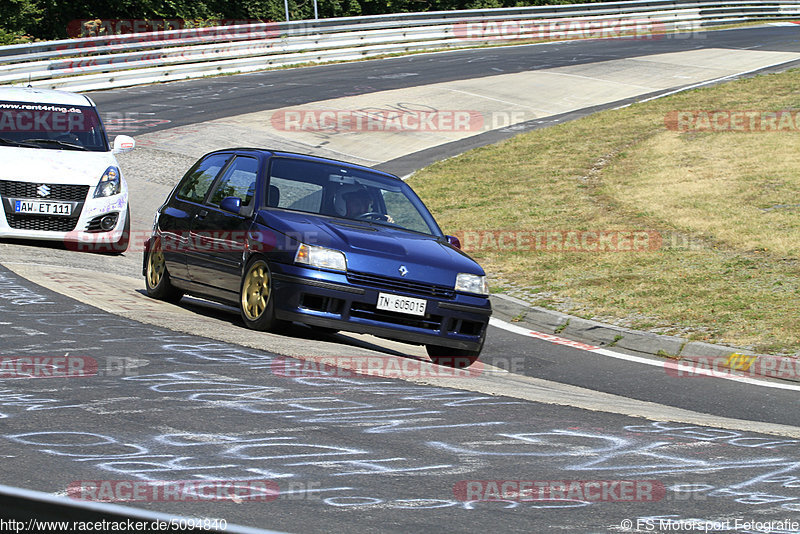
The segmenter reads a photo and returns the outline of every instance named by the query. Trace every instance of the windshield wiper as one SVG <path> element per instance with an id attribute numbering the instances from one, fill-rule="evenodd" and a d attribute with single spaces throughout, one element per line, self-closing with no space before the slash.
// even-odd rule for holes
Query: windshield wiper
<path id="1" fill-rule="evenodd" d="M 71 149 L 84 151 L 88 150 L 86 147 L 72 143 L 51 139 L 43 139 L 26 139 L 25 141 L 26 143 L 49 144 L 54 144 Z"/>
<path id="2" fill-rule="evenodd" d="M 0 144 L 11 146 L 24 147 L 35 148 L 35 146 L 33 145 L 27 144 L 22 142 L 10 140 L 10 139 L 0 137 Z"/>

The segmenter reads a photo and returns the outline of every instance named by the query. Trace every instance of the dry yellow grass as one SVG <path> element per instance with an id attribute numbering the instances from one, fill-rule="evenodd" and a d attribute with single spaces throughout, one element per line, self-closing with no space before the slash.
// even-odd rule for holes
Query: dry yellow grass
<path id="1" fill-rule="evenodd" d="M 563 252 L 527 247 L 500 249 L 488 240 L 470 253 L 498 278 L 493 291 L 525 286 L 534 303 L 582 316 L 769 353 L 794 353 L 800 350 L 800 159 L 800 128 L 775 132 L 673 131 L 666 127 L 664 118 L 678 110 L 755 110 L 772 111 L 800 109 L 800 70 L 756 77 L 597 114 L 566 124 L 523 134 L 503 143 L 475 150 L 420 171 L 410 181 L 448 233 L 509 229 L 519 231 L 550 230 L 575 231 L 622 230 L 658 232 L 665 239 L 659 250 L 632 252 Z"/>

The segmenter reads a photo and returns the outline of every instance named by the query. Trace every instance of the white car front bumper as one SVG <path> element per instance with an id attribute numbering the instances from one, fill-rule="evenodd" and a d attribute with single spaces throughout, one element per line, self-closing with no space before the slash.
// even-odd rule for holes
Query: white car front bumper
<path id="1" fill-rule="evenodd" d="M 33 182 L 24 183 L 20 182 L 10 194 L 0 195 L 0 237 L 69 242 L 81 242 L 89 244 L 95 242 L 114 243 L 121 239 L 128 215 L 128 196 L 127 185 L 122 181 L 122 190 L 119 194 L 108 197 L 93 198 L 95 186 L 63 184 L 51 184 L 60 188 L 47 198 L 31 195 L 29 189 L 41 185 Z M 57 215 L 16 213 L 16 200 L 39 202 L 49 202 L 61 204 L 69 204 L 71 208 L 71 216 Z M 116 213 L 116 223 L 108 230 L 104 230 L 101 225 L 101 220 L 105 217 Z M 87 191 L 81 199 L 80 191 Z"/>

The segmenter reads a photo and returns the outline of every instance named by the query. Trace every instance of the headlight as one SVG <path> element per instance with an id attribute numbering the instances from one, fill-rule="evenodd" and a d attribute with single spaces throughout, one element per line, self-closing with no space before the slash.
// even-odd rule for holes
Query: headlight
<path id="1" fill-rule="evenodd" d="M 458 291 L 488 296 L 489 292 L 488 288 L 488 284 L 485 276 L 463 273 L 459 273 L 457 276 L 455 286 L 455 290 Z"/>
<path id="2" fill-rule="evenodd" d="M 114 166 L 109 166 L 102 175 L 95 190 L 94 198 L 106 197 L 118 194 L 121 190 L 120 176 L 119 169 Z"/>
<path id="3" fill-rule="evenodd" d="M 343 252 L 327 248 L 303 244 L 301 244 L 295 256 L 295 262 L 319 268 L 346 271 L 346 258 Z"/>

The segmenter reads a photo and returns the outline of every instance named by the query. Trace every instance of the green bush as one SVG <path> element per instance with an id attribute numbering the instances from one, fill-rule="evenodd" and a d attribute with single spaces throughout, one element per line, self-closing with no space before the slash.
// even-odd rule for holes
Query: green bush
<path id="1" fill-rule="evenodd" d="M 33 39 L 31 37 L 18 32 L 10 32 L 0 27 L 0 46 L 17 44 L 29 42 Z"/>
<path id="2" fill-rule="evenodd" d="M 68 37 L 67 28 L 71 20 L 113 19 L 144 19 L 149 20 L 180 19 L 198 21 L 213 19 L 226 19 L 280 21 L 285 19 L 284 0 L 168 0 L 14 0 L 1 0 L 0 5 L 0 20 L 2 44 L 6 44 L 13 39 L 24 39 L 23 35 L 31 35 L 40 40 L 64 39 Z M 527 5 L 578 3 L 590 3 L 597 0 L 580 1 L 574 0 L 354 0 L 317 0 L 319 18 L 398 13 L 455 10 L 494 7 L 517 7 Z M 290 20 L 312 19 L 314 12 L 312 0 L 288 0 Z"/>

